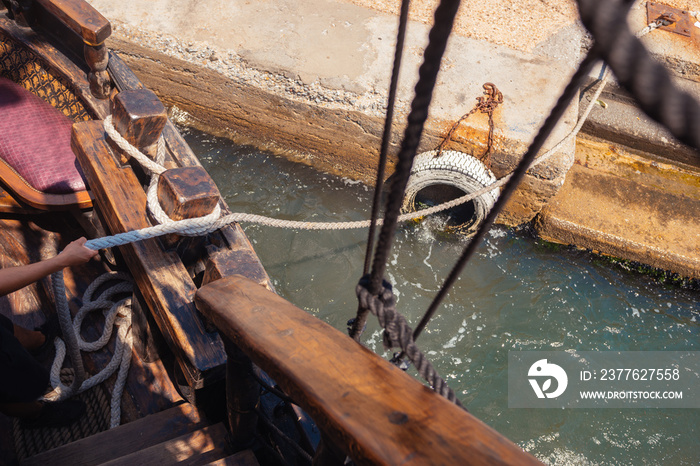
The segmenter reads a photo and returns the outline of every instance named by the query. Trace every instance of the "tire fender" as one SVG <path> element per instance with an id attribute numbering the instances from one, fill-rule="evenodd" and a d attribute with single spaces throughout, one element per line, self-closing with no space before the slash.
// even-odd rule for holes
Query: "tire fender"
<path id="1" fill-rule="evenodd" d="M 492 172 L 479 160 L 462 152 L 444 150 L 440 157 L 436 158 L 437 150 L 420 153 L 415 157 L 407 185 L 402 207 L 403 212 L 416 212 L 416 198 L 421 196 L 421 192 L 425 193 L 426 188 L 430 188 L 434 192 L 439 192 L 441 186 L 450 187 L 445 189 L 453 193 L 449 199 L 440 199 L 440 202 L 445 202 L 477 190 L 494 183 L 496 179 Z M 499 189 L 478 196 L 473 201 L 473 214 L 461 224 L 451 226 L 450 229 L 455 230 L 468 234 L 473 234 L 498 199 Z M 458 192 L 454 188 L 465 194 L 454 195 Z"/>

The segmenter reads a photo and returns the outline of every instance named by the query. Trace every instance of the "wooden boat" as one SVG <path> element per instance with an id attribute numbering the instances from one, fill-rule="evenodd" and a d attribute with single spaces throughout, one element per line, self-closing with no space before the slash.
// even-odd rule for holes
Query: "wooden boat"
<path id="1" fill-rule="evenodd" d="M 132 299 L 134 351 L 122 401 L 121 425 L 108 431 L 102 420 L 95 429 L 72 428 L 48 429 L 49 433 L 17 433 L 17 423 L 2 417 L 4 462 L 28 464 L 172 463 L 211 464 L 341 464 L 348 457 L 361 464 L 531 464 L 536 460 L 461 409 L 341 333 L 278 297 L 242 229 L 235 222 L 201 237 L 164 236 L 115 247 L 102 253 L 102 260 L 65 272 L 66 292 L 74 314 L 90 282 L 104 271 L 117 270 L 130 274 L 136 286 Z M 153 222 L 146 209 L 145 175 L 106 134 L 102 121 L 110 115 L 118 132 L 141 151 L 154 156 L 161 135 L 166 147 L 165 171 L 159 178 L 159 200 L 172 219 L 201 217 L 218 204 L 226 210 L 215 186 L 167 116 L 164 106 L 104 44 L 111 31 L 109 22 L 82 0 L 2 0 L 7 9 L 0 11 L 0 75 L 14 94 L 30 102 L 16 122 L 23 132 L 0 127 L 0 146 L 11 143 L 25 151 L 25 158 L 0 160 L 0 243 L 4 268 L 45 259 L 79 236 L 99 237 L 150 227 Z M 2 312 L 27 328 L 38 326 L 55 310 L 47 279 L 2 299 Z M 34 143 L 55 146 L 61 138 L 69 141 L 76 159 L 56 159 Z M 40 128 L 33 119 L 48 103 L 64 115 L 56 125 Z M 78 186 L 59 168 L 74 165 L 77 161 L 86 183 Z M 89 372 L 96 372 L 107 356 L 85 353 L 82 361 Z M 95 321 L 83 331 L 93 336 L 100 323 Z M 43 186 L 35 180 L 50 176 Z M 27 169 L 26 160 L 37 161 Z"/>

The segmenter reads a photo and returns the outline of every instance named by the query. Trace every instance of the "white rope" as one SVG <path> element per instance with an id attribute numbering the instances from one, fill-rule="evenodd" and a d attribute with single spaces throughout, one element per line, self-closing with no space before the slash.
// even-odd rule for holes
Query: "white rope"
<path id="1" fill-rule="evenodd" d="M 114 127 L 112 123 L 112 115 L 108 115 L 104 121 L 104 129 L 113 141 L 124 151 L 131 157 L 138 161 L 141 165 L 151 173 L 155 173 L 159 174 L 167 170 L 163 166 L 153 161 L 128 142 Z M 159 153 L 162 145 L 159 142 Z"/>
<path id="2" fill-rule="evenodd" d="M 160 225 L 91 240 L 86 243 L 87 248 L 96 249 L 118 246 L 159 236 L 173 233 L 190 236 L 197 236 L 207 234 L 233 222 L 253 223 L 278 228 L 313 230 L 342 230 L 367 228 L 370 224 L 369 220 L 341 222 L 312 222 L 277 219 L 254 214 L 242 213 L 232 213 L 222 217 L 219 204 L 209 215 L 201 217 L 176 221 L 171 220 L 160 206 L 157 196 L 157 175 L 166 170 L 158 163 L 153 161 L 132 146 L 117 133 L 109 117 L 104 121 L 105 129 L 111 138 L 113 133 L 121 138 L 119 144 L 129 145 L 125 151 L 139 162 L 144 159 L 148 160 L 143 167 L 153 174 L 147 191 L 148 209 Z M 413 220 L 449 209 L 472 200 L 479 196 L 499 188 L 507 183 L 511 175 L 507 175 L 492 184 L 453 200 L 427 209 L 400 215 L 398 221 L 403 222 Z M 607 67 L 595 94 L 575 128 L 559 143 L 535 159 L 529 169 L 545 161 L 577 135 L 591 111 L 602 91 L 609 77 Z M 378 225 L 382 225 L 382 220 L 378 218 Z M 162 157 L 160 149 L 158 159 Z"/>
<path id="3" fill-rule="evenodd" d="M 116 296 L 132 293 L 131 279 L 128 275 L 114 272 L 105 274 L 96 279 L 85 292 L 82 306 L 72 321 L 61 272 L 52 275 L 57 311 L 64 339 L 68 342 L 68 350 L 64 341 L 57 337 L 54 342 L 57 353 L 50 372 L 50 381 L 54 390 L 44 397 L 48 401 L 59 401 L 87 390 L 103 382 L 119 370 L 112 393 L 111 403 L 110 428 L 119 426 L 121 413 L 120 404 L 130 364 L 133 344 L 131 329 L 131 296 L 115 301 Z M 114 353 L 108 364 L 97 374 L 85 379 L 80 350 L 94 352 L 106 347 L 111 338 L 114 324 L 118 327 Z M 82 322 L 89 312 L 102 311 L 105 320 L 103 332 L 97 340 L 90 342 L 84 340 L 81 335 Z M 60 381 L 60 372 L 68 351 L 75 374 L 70 388 Z M 97 290 L 108 282 L 117 282 L 112 286 L 102 291 L 100 295 L 94 296 Z"/>

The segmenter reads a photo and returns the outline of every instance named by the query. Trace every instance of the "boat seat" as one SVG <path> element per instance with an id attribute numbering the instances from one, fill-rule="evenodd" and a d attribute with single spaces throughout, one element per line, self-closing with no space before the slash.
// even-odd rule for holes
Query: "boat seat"
<path id="1" fill-rule="evenodd" d="M 39 210 L 62 210 L 72 208 L 90 208 L 92 204 L 81 169 L 71 148 L 71 133 L 72 121 L 56 109 L 19 85 L 5 78 L 0 77 L 0 180 L 16 199 Z"/>

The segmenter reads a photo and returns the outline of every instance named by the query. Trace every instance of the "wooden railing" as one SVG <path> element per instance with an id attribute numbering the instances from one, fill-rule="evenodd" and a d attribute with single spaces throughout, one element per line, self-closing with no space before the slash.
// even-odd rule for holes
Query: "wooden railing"
<path id="1" fill-rule="evenodd" d="M 341 464 L 347 454 L 358 464 L 433 464 L 456 465 L 479 464 L 540 464 L 537 460 L 465 411 L 440 396 L 385 360 L 340 332 L 259 285 L 241 276 L 232 276 L 210 283 L 196 293 L 196 307 L 215 324 L 225 342 L 229 361 L 227 382 L 229 417 L 234 438 L 242 449 L 252 434 L 251 427 L 254 423 L 257 387 L 247 372 L 253 363 L 263 369 L 315 420 L 322 432 L 322 446 L 317 453 L 314 464 Z"/>
<path id="2" fill-rule="evenodd" d="M 189 400 L 198 404 L 196 392 L 222 380 L 226 359 L 223 345 L 217 333 L 209 329 L 194 306 L 194 295 L 199 285 L 233 273 L 243 273 L 269 286 L 269 279 L 239 225 L 230 225 L 205 237 L 192 239 L 172 236 L 147 240 L 120 246 L 121 255 L 138 287 L 143 310 L 149 312 L 173 354 L 184 377 L 183 386 L 189 388 Z M 171 218 L 177 219 L 201 216 L 222 200 L 214 184 L 167 118 L 165 109 L 154 93 L 144 88 L 120 91 L 112 100 L 112 117 L 115 128 L 133 145 L 146 154 L 154 155 L 159 137 L 164 134 L 166 143 L 166 171 L 160 175 L 159 190 L 162 205 Z M 93 193 L 96 209 L 108 233 L 116 234 L 151 226 L 144 187 L 147 180 L 138 177 L 139 169 L 129 165 L 130 161 L 106 136 L 102 121 L 88 121 L 74 124 L 71 144 Z M 137 334 L 148 334 L 147 329 L 137 329 Z M 146 320 L 136 317 L 137 322 Z"/>

